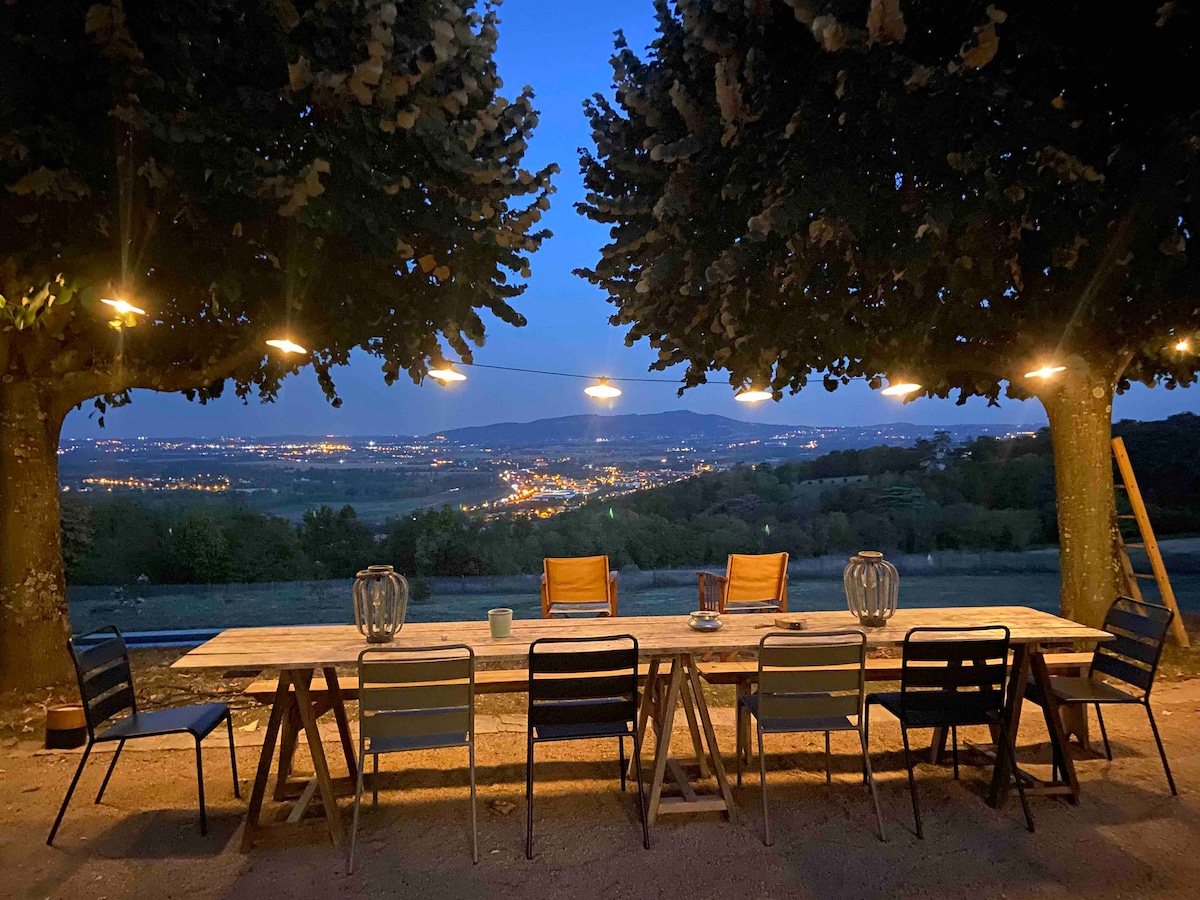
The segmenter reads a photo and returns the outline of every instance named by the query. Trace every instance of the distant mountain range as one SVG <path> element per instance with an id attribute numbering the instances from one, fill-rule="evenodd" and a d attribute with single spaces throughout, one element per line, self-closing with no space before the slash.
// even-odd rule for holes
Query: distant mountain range
<path id="1" fill-rule="evenodd" d="M 424 436 L 430 439 L 440 437 L 458 444 L 474 445 L 521 446 L 575 442 L 624 441 L 646 442 L 696 440 L 767 440 L 777 437 L 797 437 L 835 434 L 861 439 L 866 438 L 868 443 L 891 443 L 931 436 L 938 430 L 949 430 L 956 439 L 985 434 L 1002 435 L 1015 428 L 1010 425 L 974 425 L 934 426 L 903 424 L 827 427 L 749 422 L 714 414 L 702 414 L 689 411 L 668 411 L 663 413 L 610 415 L 589 414 L 540 419 L 525 423 L 510 422 L 445 430 Z"/>
<path id="2" fill-rule="evenodd" d="M 632 414 L 610 415 L 588 414 L 541 419 L 525 423 L 511 422 L 460 428 L 437 432 L 437 436 L 462 444 L 488 444 L 519 445 L 544 443 L 607 440 L 631 440 L 635 441 L 676 440 L 691 438 L 726 439 L 760 439 L 797 429 L 791 426 L 747 422 L 714 414 L 702 414 L 689 411 L 669 411 L 655 414 Z"/>

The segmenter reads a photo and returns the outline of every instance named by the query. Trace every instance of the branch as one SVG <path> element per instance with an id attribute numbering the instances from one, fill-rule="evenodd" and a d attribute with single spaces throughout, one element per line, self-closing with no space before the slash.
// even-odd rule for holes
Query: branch
<path id="1" fill-rule="evenodd" d="M 107 371 L 98 369 L 70 374 L 63 377 L 55 392 L 66 411 L 92 398 L 107 394 L 117 394 L 132 389 L 145 389 L 166 392 L 174 392 L 205 387 L 217 381 L 232 377 L 243 367 L 261 360 L 265 353 L 260 335 L 255 334 L 220 360 L 200 367 L 171 366 L 164 369 L 144 369 L 126 368 L 119 363 Z"/>

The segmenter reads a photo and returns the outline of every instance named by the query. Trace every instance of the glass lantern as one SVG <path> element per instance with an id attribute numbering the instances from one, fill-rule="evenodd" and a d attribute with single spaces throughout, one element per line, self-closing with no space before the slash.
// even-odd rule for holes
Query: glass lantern
<path id="1" fill-rule="evenodd" d="M 883 553 L 876 551 L 861 551 L 853 556 L 844 571 L 844 583 L 848 606 L 851 613 L 858 617 L 861 624 L 870 627 L 882 627 L 897 609 L 899 576 L 896 567 L 883 558 Z"/>
<path id="2" fill-rule="evenodd" d="M 385 643 L 390 641 L 403 625 L 406 613 L 409 594 L 408 584 L 405 578 L 396 574 L 391 565 L 373 565 L 357 573 L 353 588 L 353 603 L 357 628 L 366 638 L 369 643 Z"/>

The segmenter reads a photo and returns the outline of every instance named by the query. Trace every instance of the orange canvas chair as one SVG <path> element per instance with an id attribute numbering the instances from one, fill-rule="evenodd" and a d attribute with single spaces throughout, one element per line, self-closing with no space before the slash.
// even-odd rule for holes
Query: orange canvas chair
<path id="1" fill-rule="evenodd" d="M 756 555 L 729 554 L 725 576 L 704 572 L 699 573 L 700 607 L 707 610 L 715 610 L 722 613 L 745 612 L 787 612 L 787 577 L 788 554 L 784 553 Z"/>
<path id="2" fill-rule="evenodd" d="M 576 558 L 545 558 L 541 587 L 542 611 L 543 618 L 582 616 L 617 616 L 617 572 L 610 572 L 607 555 Z"/>

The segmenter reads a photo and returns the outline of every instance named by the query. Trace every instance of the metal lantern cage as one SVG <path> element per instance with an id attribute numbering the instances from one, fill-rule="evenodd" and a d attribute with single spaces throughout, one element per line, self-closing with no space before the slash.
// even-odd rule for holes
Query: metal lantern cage
<path id="1" fill-rule="evenodd" d="M 366 638 L 369 643 L 385 643 L 391 641 L 396 633 L 403 626 L 409 597 L 409 587 L 405 578 L 395 573 L 391 565 L 373 565 L 357 573 L 353 589 L 353 603 L 357 628 Z"/>
<path id="2" fill-rule="evenodd" d="M 852 614 L 858 617 L 861 624 L 870 627 L 882 627 L 897 609 L 899 577 L 897 569 L 877 551 L 861 551 L 853 556 L 844 571 L 844 583 L 848 606 Z"/>

